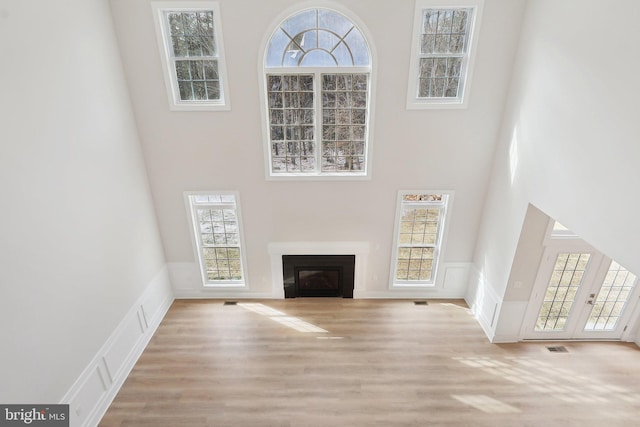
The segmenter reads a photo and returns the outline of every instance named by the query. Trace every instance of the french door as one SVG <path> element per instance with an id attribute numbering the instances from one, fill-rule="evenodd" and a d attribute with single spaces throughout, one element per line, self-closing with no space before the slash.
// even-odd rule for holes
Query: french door
<path id="1" fill-rule="evenodd" d="M 588 245 L 555 245 L 546 248 L 538 274 L 531 301 L 525 319 L 523 339 L 621 339 L 636 308 L 638 297 L 637 277 L 620 265 Z"/>

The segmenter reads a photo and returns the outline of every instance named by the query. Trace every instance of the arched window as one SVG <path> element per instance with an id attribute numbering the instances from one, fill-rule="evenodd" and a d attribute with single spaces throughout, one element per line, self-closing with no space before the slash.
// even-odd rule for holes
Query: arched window
<path id="1" fill-rule="evenodd" d="M 318 8 L 304 10 L 285 19 L 275 30 L 267 43 L 264 60 L 265 95 L 268 148 L 268 164 L 269 176 L 368 176 L 367 166 L 372 59 L 368 44 L 360 28 L 344 15 L 333 10 Z"/>

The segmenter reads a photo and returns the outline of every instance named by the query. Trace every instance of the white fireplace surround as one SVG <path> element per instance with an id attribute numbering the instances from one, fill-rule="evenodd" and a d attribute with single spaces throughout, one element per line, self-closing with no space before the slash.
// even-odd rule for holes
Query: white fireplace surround
<path id="1" fill-rule="evenodd" d="M 271 263 L 272 285 L 272 294 L 273 298 L 277 298 L 284 299 L 284 289 L 283 268 L 282 255 L 355 255 L 354 288 L 354 298 L 359 298 L 364 292 L 365 285 L 366 267 L 370 246 L 368 242 L 276 242 L 268 244 L 268 252 L 270 256 Z"/>

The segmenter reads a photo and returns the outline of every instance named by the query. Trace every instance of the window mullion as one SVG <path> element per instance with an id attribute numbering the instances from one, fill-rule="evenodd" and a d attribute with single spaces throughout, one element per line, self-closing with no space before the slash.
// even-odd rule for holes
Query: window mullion
<path id="1" fill-rule="evenodd" d="M 322 84 L 321 80 L 322 74 L 318 71 L 314 71 L 314 112 L 315 130 L 314 134 L 315 152 L 315 172 L 318 174 L 322 173 L 322 168 L 323 150 L 322 143 L 323 121 L 322 96 Z"/>

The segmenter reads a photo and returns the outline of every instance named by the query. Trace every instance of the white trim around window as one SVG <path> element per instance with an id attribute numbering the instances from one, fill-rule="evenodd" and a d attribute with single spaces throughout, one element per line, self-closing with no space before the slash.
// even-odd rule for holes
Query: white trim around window
<path id="1" fill-rule="evenodd" d="M 416 0 L 413 26 L 407 96 L 407 109 L 438 109 L 467 108 L 477 42 L 484 0 Z M 454 13 L 455 18 L 463 15 L 466 24 L 457 29 L 441 28 L 442 16 L 446 13 Z M 430 16 L 435 18 L 435 22 L 426 23 L 428 12 L 434 12 Z"/>
<path id="2" fill-rule="evenodd" d="M 442 258 L 442 253 L 453 195 L 452 191 L 426 190 L 402 190 L 398 192 L 394 237 L 394 245 L 391 265 L 390 289 L 409 288 L 432 288 L 436 286 L 437 275 Z"/>
<path id="3" fill-rule="evenodd" d="M 263 77 L 259 80 L 262 102 L 265 176 L 267 180 L 369 180 L 372 174 L 372 152 L 375 85 L 376 56 L 370 32 L 354 13 L 336 2 L 320 0 L 295 5 L 281 13 L 273 22 L 263 39 L 258 62 L 258 71 Z M 321 51 L 312 41 L 315 37 L 292 36 L 289 47 L 282 42 L 279 31 L 292 19 L 312 11 L 339 15 L 342 23 L 349 22 L 357 30 L 345 38 L 344 45 L 348 42 L 361 53 L 353 55 L 351 65 L 342 63 L 349 55 L 336 55 L 336 64 L 329 64 L 317 56 Z M 269 85 L 270 80 L 279 75 L 284 79 L 291 79 L 298 75 L 311 83 L 299 95 L 283 89 L 283 96 L 294 97 L 293 101 L 309 100 L 309 106 L 295 112 L 298 118 L 293 121 L 287 119 L 294 111 L 283 105 L 285 120 L 280 120 L 280 113 L 275 97 L 271 106 L 269 95 L 277 97 L 277 86 Z M 327 84 L 327 90 L 332 90 L 324 79 L 335 77 L 351 88 L 351 82 L 359 81 L 354 94 L 345 88 L 338 87 L 326 99 L 327 105 L 323 104 L 323 82 Z M 273 58 L 276 50 L 295 53 L 297 58 L 304 51 L 305 59 L 298 64 L 274 63 Z M 357 100 L 356 104 L 344 105 L 338 102 L 332 107 L 332 95 L 340 99 Z M 332 122 L 331 108 L 340 109 L 340 121 Z M 313 115 L 313 126 L 308 125 L 310 120 L 306 115 Z M 347 131 L 353 134 L 348 138 L 343 138 Z M 366 78 L 366 84 L 361 86 L 362 78 Z M 306 27 L 295 30 L 303 33 Z M 280 129 L 284 132 L 284 137 L 280 137 Z M 313 150 L 313 155 L 309 155 L 310 146 Z M 324 41 L 333 39 L 325 36 Z M 331 136 L 335 131 L 335 141 Z"/>
<path id="4" fill-rule="evenodd" d="M 194 251 L 200 270 L 203 287 L 208 288 L 247 288 L 246 261 L 244 246 L 239 194 L 233 191 L 214 191 L 212 192 L 185 192 L 184 196 L 187 209 Z"/>
<path id="5" fill-rule="evenodd" d="M 230 110 L 230 103 L 224 49 L 222 22 L 219 4 L 213 1 L 179 1 L 152 1 L 151 4 L 165 83 L 170 109 L 176 111 L 209 111 Z M 196 16 L 195 25 L 190 25 L 194 20 L 187 20 L 187 16 Z M 184 19 L 184 27 L 177 23 L 182 15 Z"/>

